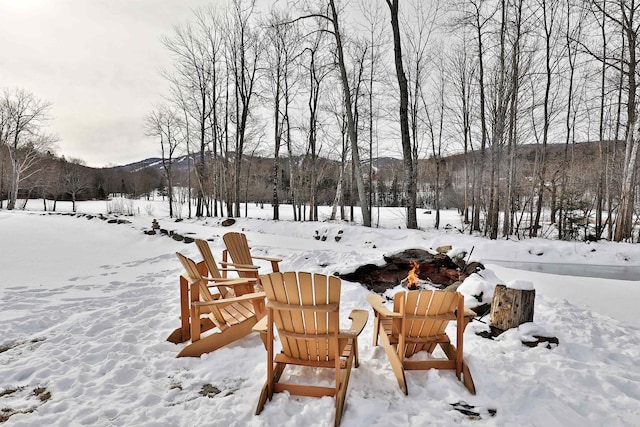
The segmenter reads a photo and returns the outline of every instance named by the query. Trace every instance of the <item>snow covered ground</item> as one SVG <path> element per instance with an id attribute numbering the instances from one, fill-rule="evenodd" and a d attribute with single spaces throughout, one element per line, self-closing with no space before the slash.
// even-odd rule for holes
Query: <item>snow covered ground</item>
<path id="1" fill-rule="evenodd" d="M 129 224 L 110 224 L 97 218 L 36 212 L 43 203 L 28 202 L 27 211 L 0 211 L 0 252 L 2 256 L 0 290 L 0 420 L 8 416 L 6 426 L 187 426 L 269 426 L 332 425 L 335 400 L 275 395 L 260 416 L 252 415 L 266 374 L 266 352 L 257 336 L 250 336 L 201 358 L 174 358 L 181 347 L 165 341 L 168 334 L 179 325 L 178 278 L 181 270 L 175 251 L 199 260 L 195 245 L 143 234 L 155 217 L 163 228 L 209 240 L 218 259 L 223 248 L 221 237 L 227 231 L 245 231 L 255 253 L 283 258 L 281 269 L 325 273 L 348 272 L 365 263 L 383 263 L 382 255 L 409 248 L 435 248 L 444 244 L 472 252 L 473 259 L 559 262 L 592 265 L 640 266 L 640 246 L 621 243 L 579 243 L 541 240 L 493 241 L 456 232 L 461 220 L 452 212 L 447 212 L 442 222 L 454 226 L 450 231 L 433 231 L 431 215 L 419 213 L 420 224 L 426 231 L 405 230 L 402 209 L 380 210 L 381 228 L 369 229 L 338 222 L 299 223 L 270 221 L 271 209 L 249 206 L 251 219 L 241 218 L 232 227 L 221 227 L 221 219 L 170 221 L 163 203 L 139 201 Z M 564 276 L 513 270 L 489 262 L 483 278 L 474 279 L 481 285 L 527 280 L 536 286 L 535 322 L 489 341 L 474 334 L 488 327 L 474 320 L 465 331 L 465 352 L 478 392 L 473 397 L 450 371 L 407 372 L 409 396 L 402 395 L 382 347 L 372 347 L 371 318 L 360 339 L 360 367 L 352 371 L 342 426 L 384 425 L 565 426 L 640 426 L 640 322 L 636 313 L 640 294 L 640 282 Z M 354 308 L 367 308 L 367 290 L 359 284 L 343 281 L 341 315 L 347 327 L 347 313 Z M 524 347 L 519 338 L 538 331 L 558 337 L 560 344 L 554 349 Z M 106 202 L 81 202 L 79 212 L 94 214 L 106 212 Z M 453 407 L 464 401 L 479 415 L 474 420 Z M 286 218 L 291 209 L 283 206 L 280 214 Z M 316 240 L 314 234 L 327 235 L 326 241 Z M 68 212 L 71 207 L 61 203 L 58 208 Z M 341 229 L 342 240 L 333 239 Z M 302 377 L 316 375 L 302 370 Z"/>

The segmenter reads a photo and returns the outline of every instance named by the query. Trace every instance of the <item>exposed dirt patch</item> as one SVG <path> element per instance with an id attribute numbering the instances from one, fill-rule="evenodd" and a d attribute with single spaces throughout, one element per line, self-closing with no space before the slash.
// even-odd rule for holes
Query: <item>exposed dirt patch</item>
<path id="1" fill-rule="evenodd" d="M 481 408 L 470 405 L 463 401 L 461 401 L 451 404 L 452 408 L 465 415 L 470 419 L 475 420 L 479 420 L 486 416 L 494 417 L 498 411 L 493 408 Z"/>
<path id="2" fill-rule="evenodd" d="M 51 393 L 44 387 L 36 387 L 32 392 L 34 396 L 38 397 L 38 398 L 41 402 L 45 402 L 49 400 L 51 397 Z"/>
<path id="3" fill-rule="evenodd" d="M 34 338 L 34 339 L 23 341 L 18 341 L 11 343 L 0 345 L 0 353 L 2 353 L 18 347 L 22 345 L 27 344 L 37 343 L 45 340 L 43 339 L 45 338 Z"/>
<path id="4" fill-rule="evenodd" d="M 200 395 L 211 398 L 221 393 L 221 390 L 211 384 L 204 384 L 201 389 L 200 394 Z"/>
<path id="5" fill-rule="evenodd" d="M 34 412 L 41 405 L 51 399 L 52 396 L 46 387 L 39 386 L 29 391 L 24 387 L 12 388 L 0 391 L 0 423 L 4 423 L 12 416 L 16 414 L 25 414 Z M 25 400 L 29 404 L 25 408 Z M 17 406 L 23 406 L 19 410 Z"/>

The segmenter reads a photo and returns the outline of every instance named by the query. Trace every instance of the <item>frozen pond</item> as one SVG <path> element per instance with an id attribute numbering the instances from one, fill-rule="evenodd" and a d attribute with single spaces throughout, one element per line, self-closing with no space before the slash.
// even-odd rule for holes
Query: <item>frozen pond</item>
<path id="1" fill-rule="evenodd" d="M 546 263 L 485 259 L 482 262 L 496 264 L 510 268 L 543 273 L 584 277 L 594 277 L 610 279 L 633 281 L 640 281 L 640 266 L 620 266 L 564 263 Z"/>

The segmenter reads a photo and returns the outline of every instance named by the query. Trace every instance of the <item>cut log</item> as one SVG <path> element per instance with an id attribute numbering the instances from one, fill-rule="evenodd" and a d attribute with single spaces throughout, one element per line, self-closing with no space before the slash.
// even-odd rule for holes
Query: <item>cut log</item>
<path id="1" fill-rule="evenodd" d="M 535 290 L 528 290 L 508 288 L 504 285 L 497 285 L 495 288 L 491 308 L 491 326 L 501 331 L 516 327 L 523 323 L 529 322 L 533 322 L 534 310 Z"/>

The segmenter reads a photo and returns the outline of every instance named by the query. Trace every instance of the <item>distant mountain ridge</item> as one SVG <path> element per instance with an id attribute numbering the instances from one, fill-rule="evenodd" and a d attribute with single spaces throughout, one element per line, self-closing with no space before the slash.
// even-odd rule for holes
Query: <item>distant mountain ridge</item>
<path id="1" fill-rule="evenodd" d="M 147 168 L 159 169 L 162 170 L 163 166 L 162 162 L 162 158 L 158 157 L 153 157 L 135 162 L 122 165 L 114 166 L 106 168 L 105 169 L 121 170 L 129 172 L 135 172 Z M 186 170 L 188 167 L 188 155 L 183 155 L 185 156 L 180 156 L 173 159 L 173 167 L 179 170 L 183 168 Z"/>
<path id="2" fill-rule="evenodd" d="M 119 170 L 129 172 L 136 172 L 146 168 L 152 168 L 163 172 L 162 159 L 159 157 L 153 157 L 123 165 L 109 167 L 103 169 Z M 197 152 L 190 155 L 184 155 L 173 158 L 173 168 L 175 172 L 186 171 L 189 167 L 189 157 L 191 157 L 191 166 L 193 166 L 200 156 Z M 390 167 L 402 167 L 403 159 L 386 156 L 384 157 L 374 158 L 374 168 L 383 169 Z M 595 155 L 599 147 L 599 142 L 595 141 L 589 141 L 585 142 L 579 142 L 569 145 L 574 149 L 578 150 L 584 153 Z M 542 148 L 535 144 L 526 144 L 517 146 L 517 151 L 519 155 L 531 159 L 536 150 Z M 551 144 L 547 146 L 547 154 L 552 157 L 562 155 L 566 144 Z M 273 161 L 273 157 L 268 157 L 245 155 L 244 159 L 260 162 L 269 162 Z M 464 153 L 458 153 L 445 156 L 443 160 L 455 162 L 462 161 L 465 155 Z M 603 141 L 607 145 L 612 146 L 615 144 L 624 144 L 624 141 Z M 472 157 L 479 154 L 479 150 L 468 152 L 467 156 Z M 321 157 L 321 161 L 327 161 L 333 163 L 337 163 L 338 161 Z M 296 161 L 300 160 L 302 156 L 296 156 Z M 286 162 L 286 157 L 280 159 Z M 506 146 L 501 149 L 506 151 Z M 229 154 L 233 157 L 233 152 Z M 419 159 L 422 161 L 427 159 Z"/>
<path id="3" fill-rule="evenodd" d="M 151 168 L 163 171 L 162 157 L 152 157 L 139 161 L 130 163 L 123 165 L 113 166 L 103 169 L 109 169 L 130 172 L 136 172 L 146 168 Z M 173 167 L 174 171 L 186 171 L 189 166 L 189 155 L 184 155 L 173 158 Z M 402 160 L 391 157 L 382 157 L 374 159 L 374 167 L 379 168 L 383 168 L 391 165 L 395 165 Z M 269 161 L 273 161 L 273 157 L 249 156 L 245 156 L 246 160 Z M 191 154 L 191 167 L 197 161 L 199 154 Z M 335 162 L 338 162 L 334 160 L 322 159 L 326 161 Z M 295 160 L 299 160 L 301 156 L 297 156 Z"/>

